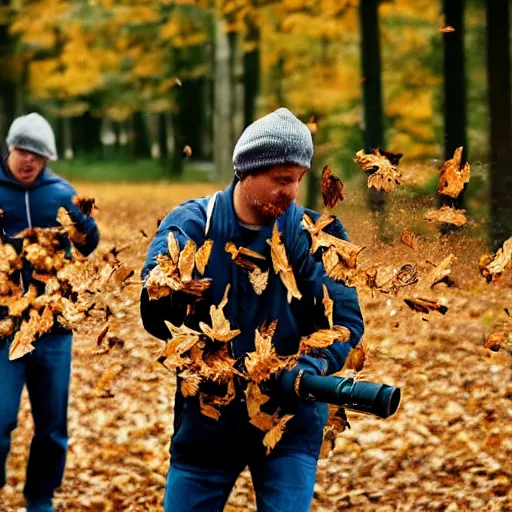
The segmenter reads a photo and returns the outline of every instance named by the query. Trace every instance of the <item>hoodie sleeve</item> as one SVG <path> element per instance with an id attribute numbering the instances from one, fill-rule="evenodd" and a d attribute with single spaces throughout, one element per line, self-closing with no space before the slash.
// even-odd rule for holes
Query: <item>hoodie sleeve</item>
<path id="1" fill-rule="evenodd" d="M 100 235 L 95 219 L 87 216 L 74 204 L 73 199 L 77 194 L 74 188 L 68 183 L 66 183 L 64 188 L 66 196 L 64 200 L 65 204 L 63 205 L 68 212 L 72 221 L 73 221 L 77 230 L 81 233 L 85 235 L 85 241 L 82 245 L 73 241 L 73 244 L 79 252 L 85 256 L 87 256 L 95 250 L 99 243 Z"/>
<path id="2" fill-rule="evenodd" d="M 178 207 L 164 218 L 150 245 L 144 266 L 141 273 L 143 284 L 140 301 L 140 312 L 144 328 L 152 335 L 163 340 L 169 339 L 170 333 L 165 323 L 165 319 L 175 325 L 181 325 L 185 319 L 187 307 L 195 298 L 190 295 L 180 291 L 172 293 L 168 296 L 158 299 L 150 299 L 145 283 L 150 272 L 157 264 L 156 259 L 158 255 L 168 255 L 168 236 L 171 231 L 174 235 L 181 250 L 190 238 L 198 245 L 202 244 L 201 235 L 204 240 L 204 223 L 199 209 L 190 203 L 187 210 L 183 210 L 183 206 Z"/>
<path id="3" fill-rule="evenodd" d="M 336 342 L 327 348 L 317 351 L 316 355 L 319 359 L 319 365 L 322 369 L 322 373 L 331 374 L 341 370 L 351 349 L 357 346 L 364 332 L 364 324 L 356 289 L 348 287 L 341 282 L 337 281 L 326 275 L 323 265 L 310 251 L 309 235 L 303 230 L 295 246 L 295 251 L 298 257 L 294 263 L 295 272 L 299 279 L 301 292 L 313 299 L 316 328 L 324 328 L 328 327 L 322 302 L 323 296 L 323 284 L 327 287 L 328 294 L 333 302 L 333 325 L 345 326 L 351 333 L 349 341 L 345 342 Z M 333 235 L 343 239 L 348 240 L 346 233 L 339 220 L 335 220 L 328 231 Z"/>
<path id="4" fill-rule="evenodd" d="M 95 220 L 91 217 L 86 216 L 76 205 L 72 204 L 67 208 L 70 216 L 74 223 L 77 230 L 85 235 L 85 243 L 81 244 L 73 242 L 78 251 L 85 256 L 87 256 L 95 250 L 99 243 L 99 231 Z"/>

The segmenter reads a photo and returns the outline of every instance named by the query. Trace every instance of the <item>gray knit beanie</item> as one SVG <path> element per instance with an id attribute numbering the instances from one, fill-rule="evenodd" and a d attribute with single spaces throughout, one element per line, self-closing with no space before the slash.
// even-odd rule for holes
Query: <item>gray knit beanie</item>
<path id="1" fill-rule="evenodd" d="M 16 118 L 11 125 L 6 140 L 7 145 L 27 150 L 52 160 L 58 160 L 54 133 L 48 121 L 38 113 L 30 113 L 30 114 Z"/>
<path id="2" fill-rule="evenodd" d="M 254 170 L 272 165 L 289 163 L 295 164 L 310 170 L 313 151 L 313 143 L 311 133 L 307 125 L 300 121 L 287 108 L 281 108 L 265 116 L 252 123 L 244 130 L 235 147 L 233 155 L 234 174 L 239 178 Z"/>

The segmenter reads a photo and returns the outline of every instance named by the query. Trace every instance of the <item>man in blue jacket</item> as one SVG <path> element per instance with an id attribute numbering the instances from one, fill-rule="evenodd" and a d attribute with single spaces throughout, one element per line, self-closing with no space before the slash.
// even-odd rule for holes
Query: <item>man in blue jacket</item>
<path id="1" fill-rule="evenodd" d="M 167 241 L 169 232 L 173 233 L 182 249 L 190 238 L 199 248 L 207 238 L 213 240 L 213 247 L 205 273 L 212 281 L 211 286 L 192 310 L 186 306 L 193 300 L 182 291 L 157 300 L 150 300 L 147 288 L 142 288 L 141 313 L 145 329 L 163 341 L 171 337 L 164 320 L 197 329 L 200 321 L 210 324 L 209 307 L 221 303 L 227 284 L 231 284 L 224 313 L 232 328 L 242 330 L 230 345 L 231 356 L 242 361 L 244 354 L 255 350 L 254 331 L 259 327 L 278 318 L 273 344 L 280 355 L 297 354 L 301 337 L 328 326 L 322 303 L 324 283 L 334 304 L 333 323 L 348 328 L 351 335 L 348 343 L 337 342 L 312 356 L 301 356 L 295 368 L 281 373 L 274 385 L 274 398 L 282 412 L 294 415 L 280 441 L 267 457 L 262 443 L 263 433 L 249 423 L 243 390 L 237 389 L 236 398 L 223 408 L 217 421 L 201 414 L 198 397 L 183 397 L 177 387 L 175 407 L 174 433 L 171 444 L 171 466 L 168 474 L 164 504 L 165 512 L 221 511 L 240 472 L 247 466 L 251 470 L 259 512 L 305 512 L 310 510 L 323 431 L 327 418 L 327 405 L 299 400 L 301 372 L 329 374 L 341 369 L 352 347 L 356 346 L 363 334 L 363 323 L 356 291 L 327 277 L 321 259 L 310 252 L 311 242 L 300 222 L 305 212 L 316 221 L 320 214 L 297 206 L 295 202 L 302 178 L 310 168 L 313 151 L 312 138 L 308 127 L 283 107 L 255 122 L 245 130 L 236 145 L 233 157 L 235 176 L 229 187 L 213 196 L 185 202 L 169 213 L 163 221 L 150 247 L 142 274 L 144 280 L 156 263 L 158 254 L 168 254 Z M 288 291 L 279 277 L 273 273 L 268 241 L 276 221 L 302 298 L 287 300 Z M 266 256 L 260 271 L 270 270 L 268 284 L 261 295 L 256 294 L 249 280 L 247 271 L 236 263 L 224 249 L 228 241 Z M 325 230 L 338 237 L 347 238 L 343 228 L 337 219 Z"/>
<path id="2" fill-rule="evenodd" d="M 54 491 L 61 483 L 64 471 L 67 448 L 67 414 L 71 359 L 72 332 L 59 326 L 37 340 L 34 351 L 17 360 L 9 361 L 9 339 L 0 339 L 0 489 L 5 485 L 5 465 L 9 450 L 11 432 L 15 428 L 22 390 L 26 383 L 31 404 L 35 430 L 30 449 L 24 492 L 27 502 L 27 512 L 53 512 L 52 502 Z M 12 237 L 24 229 L 34 227 L 48 228 L 58 225 L 56 219 L 58 210 L 61 206 L 68 210 L 76 228 L 85 235 L 85 241 L 76 248 L 86 256 L 95 249 L 100 239 L 95 221 L 84 215 L 71 200 L 77 194 L 70 184 L 47 167 L 48 160 L 57 160 L 57 155 L 54 134 L 48 122 L 36 112 L 15 119 L 11 126 L 6 140 L 9 150 L 6 162 L 0 162 L 0 207 L 4 214 L 2 239 L 20 250 L 22 239 Z M 21 276 L 22 285 L 27 290 L 32 273 L 24 271 Z M 0 319 L 7 314 L 6 308 L 0 308 Z"/>

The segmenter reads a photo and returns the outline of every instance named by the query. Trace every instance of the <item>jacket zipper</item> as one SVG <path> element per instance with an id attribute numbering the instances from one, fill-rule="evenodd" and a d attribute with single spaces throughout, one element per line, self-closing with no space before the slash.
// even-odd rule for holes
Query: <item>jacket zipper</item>
<path id="1" fill-rule="evenodd" d="M 29 228 L 32 228 L 32 224 L 30 208 L 29 199 L 29 192 L 27 189 L 25 192 L 25 202 L 26 210 L 28 225 Z M 20 273 L 20 278 L 22 289 L 24 293 L 28 290 L 24 282 L 23 277 L 23 272 Z"/>
<path id="2" fill-rule="evenodd" d="M 29 199 L 29 192 L 27 189 L 25 192 L 25 202 L 26 210 L 28 225 L 29 228 L 32 228 L 32 224 L 30 208 Z"/>

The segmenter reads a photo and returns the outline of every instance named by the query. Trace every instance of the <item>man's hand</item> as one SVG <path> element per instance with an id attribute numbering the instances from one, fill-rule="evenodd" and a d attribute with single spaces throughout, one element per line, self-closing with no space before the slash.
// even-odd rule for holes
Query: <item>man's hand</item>
<path id="1" fill-rule="evenodd" d="M 277 381 L 279 392 L 281 393 L 287 398 L 293 397 L 298 398 L 305 398 L 300 393 L 300 379 L 304 373 L 309 373 L 313 375 L 322 375 L 327 371 L 328 365 L 327 360 L 320 358 L 316 358 L 306 355 L 302 355 L 295 366 L 289 370 L 284 371 L 277 377 Z"/>

